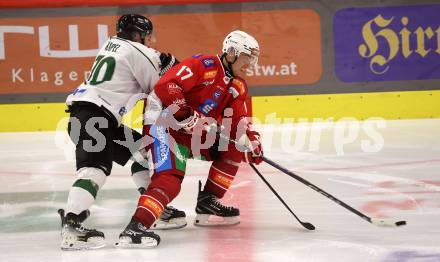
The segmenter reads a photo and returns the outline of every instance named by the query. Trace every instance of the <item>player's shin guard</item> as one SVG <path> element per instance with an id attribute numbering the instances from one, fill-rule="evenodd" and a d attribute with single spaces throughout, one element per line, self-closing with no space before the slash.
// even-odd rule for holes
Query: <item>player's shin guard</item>
<path id="1" fill-rule="evenodd" d="M 157 246 L 160 241 L 160 237 L 153 232 L 148 230 L 157 218 L 158 219 L 163 211 L 164 207 L 168 201 L 167 197 L 157 190 L 149 190 L 139 198 L 138 206 L 136 211 L 130 222 L 119 236 L 119 242 L 115 244 L 116 247 L 125 248 L 144 248 Z"/>
<path id="2" fill-rule="evenodd" d="M 185 227 L 187 225 L 185 212 L 177 209 L 171 206 L 166 206 L 159 219 L 156 220 L 152 226 L 152 229 L 159 230 L 177 229 Z M 136 162 L 134 162 L 131 167 L 132 174 L 132 178 L 141 194 L 145 193 L 147 187 L 150 185 L 151 181 L 150 177 L 148 173 L 148 168 Z"/>
<path id="3" fill-rule="evenodd" d="M 61 250 L 68 250 L 96 249 L 105 246 L 104 234 L 101 232 L 94 229 L 85 228 L 82 224 L 89 215 L 89 209 L 95 200 L 98 190 L 105 183 L 106 177 L 105 173 L 100 168 L 84 167 L 77 171 L 77 178 L 70 190 L 68 198 L 66 212 L 62 208 L 58 211 L 61 217 L 62 222 L 61 237 Z"/>
<path id="4" fill-rule="evenodd" d="M 119 242 L 116 246 L 123 247 L 151 247 L 159 244 L 160 238 L 155 234 L 149 231 L 148 230 L 161 215 L 166 205 L 177 196 L 180 190 L 181 180 L 177 177 L 173 175 L 163 174 L 159 175 L 157 174 L 153 177 L 152 182 L 147 190 L 139 199 L 138 206 L 134 215 L 130 223 L 120 235 L 119 238 Z"/>
<path id="5" fill-rule="evenodd" d="M 208 179 L 206 183 L 204 188 L 204 192 L 208 192 L 215 195 L 218 198 L 222 198 L 231 185 L 236 174 L 238 170 L 238 163 L 228 163 L 222 160 L 223 161 L 214 161 L 210 169 Z"/>
<path id="6" fill-rule="evenodd" d="M 133 217 L 142 222 L 145 227 L 150 228 L 153 223 L 159 218 L 163 211 L 165 206 L 169 202 L 168 197 L 158 190 L 152 189 L 154 190 L 149 190 L 139 198 L 138 206 L 135 213 Z"/>
<path id="7" fill-rule="evenodd" d="M 69 192 L 66 210 L 66 214 L 72 213 L 77 215 L 84 211 L 88 210 L 92 205 L 96 197 L 99 190 L 104 184 L 106 180 L 106 175 L 102 170 L 98 168 L 89 167 L 85 167 L 77 170 L 77 179 L 73 184 Z"/>

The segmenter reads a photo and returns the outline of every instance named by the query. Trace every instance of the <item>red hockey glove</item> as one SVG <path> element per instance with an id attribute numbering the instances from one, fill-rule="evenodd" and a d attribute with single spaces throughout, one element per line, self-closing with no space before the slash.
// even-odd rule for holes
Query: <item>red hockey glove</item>
<path id="1" fill-rule="evenodd" d="M 260 137 L 261 137 L 259 133 L 257 131 L 250 129 L 249 128 L 240 140 L 239 143 L 244 145 L 250 150 L 244 152 L 244 160 L 249 163 L 260 164 L 263 160 L 262 158 L 263 154 L 262 145 Z"/>
<path id="2" fill-rule="evenodd" d="M 197 123 L 200 119 L 201 116 L 200 115 L 197 111 L 193 110 L 192 114 L 187 118 L 179 122 L 178 121 L 178 126 L 186 133 L 192 133 L 193 130 Z"/>
<path id="3" fill-rule="evenodd" d="M 207 133 L 213 132 L 215 133 L 217 129 L 217 123 L 214 118 L 206 117 L 198 112 L 188 107 L 185 109 L 188 109 L 190 113 L 190 116 L 185 118 L 185 119 L 178 122 L 177 123 L 177 129 L 175 130 L 179 129 L 185 133 L 190 134 L 197 134 L 201 135 L 202 133 L 203 132 L 209 132 Z M 184 114 L 188 116 L 188 113 Z M 178 117 L 176 117 L 176 120 L 178 120 Z"/>
<path id="4" fill-rule="evenodd" d="M 195 127 L 199 124 L 204 122 L 203 118 L 205 117 L 197 112 L 198 111 L 192 110 L 192 114 L 187 118 L 179 122 L 178 123 L 179 128 L 180 127 L 182 131 L 186 133 L 191 134 L 193 133 Z"/>

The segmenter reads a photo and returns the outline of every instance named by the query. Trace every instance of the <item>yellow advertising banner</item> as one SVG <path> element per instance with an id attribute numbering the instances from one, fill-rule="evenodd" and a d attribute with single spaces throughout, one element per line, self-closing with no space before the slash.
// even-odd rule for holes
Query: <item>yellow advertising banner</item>
<path id="1" fill-rule="evenodd" d="M 302 9 L 300 10 L 283 10 L 178 14 L 159 14 L 150 16 L 158 40 L 154 47 L 160 51 L 169 52 L 182 59 L 198 53 L 211 54 L 220 53 L 223 39 L 232 30 L 240 29 L 252 34 L 260 42 L 261 54 L 258 66 L 247 72 L 250 86 L 267 85 L 287 85 L 308 84 L 316 82 L 320 79 L 322 69 L 321 62 L 320 17 L 314 10 Z M 87 77 L 95 55 L 107 38 L 115 34 L 116 16 L 72 16 L 68 17 L 47 17 L 0 19 L 0 94 L 37 93 L 63 93 L 71 91 Z"/>

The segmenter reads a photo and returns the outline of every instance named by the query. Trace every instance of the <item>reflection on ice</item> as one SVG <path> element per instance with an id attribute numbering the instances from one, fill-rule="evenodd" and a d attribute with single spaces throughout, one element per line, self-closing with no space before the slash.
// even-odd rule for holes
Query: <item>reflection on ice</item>
<path id="1" fill-rule="evenodd" d="M 249 167 L 243 166 L 231 190 L 225 197 L 224 202 L 240 207 L 241 223 L 235 227 L 209 229 L 194 227 L 192 223 L 195 216 L 194 210 L 197 193 L 197 181 L 206 177 L 206 163 L 199 161 L 189 161 L 189 175 L 184 179 L 181 195 L 171 204 L 187 212 L 189 225 L 184 229 L 173 231 L 158 231 L 163 240 L 158 248 L 146 250 L 118 250 L 113 247 L 118 235 L 129 220 L 137 202 L 138 194 L 129 174 L 129 168 L 117 166 L 98 196 L 86 225 L 105 231 L 107 247 L 100 250 L 85 252 L 62 252 L 59 247 L 60 220 L 55 210 L 65 206 L 68 191 L 73 181 L 74 163 L 69 141 L 53 132 L 33 133 L 0 133 L 0 261 L 124 261 L 134 260 L 167 261 L 396 261 L 440 261 L 440 179 L 438 175 L 440 168 L 440 120 L 408 120 L 404 121 L 387 121 L 385 128 L 379 129 L 384 142 L 383 147 L 376 152 L 363 152 L 361 146 L 362 135 L 343 146 L 343 154 L 339 154 L 334 142 L 334 131 L 323 128 L 319 141 L 311 142 L 311 125 L 300 127 L 291 137 L 289 146 L 279 133 L 288 131 L 275 127 L 273 134 L 265 133 L 272 139 L 267 151 L 267 156 L 352 206 L 373 217 L 387 217 L 399 220 L 407 220 L 408 226 L 400 228 L 378 228 L 368 223 L 314 191 L 265 164 L 258 166 L 262 173 L 299 217 L 314 224 L 317 229 L 313 232 L 303 229 Z M 302 133 L 306 139 L 303 147 L 295 146 L 295 136 Z"/>

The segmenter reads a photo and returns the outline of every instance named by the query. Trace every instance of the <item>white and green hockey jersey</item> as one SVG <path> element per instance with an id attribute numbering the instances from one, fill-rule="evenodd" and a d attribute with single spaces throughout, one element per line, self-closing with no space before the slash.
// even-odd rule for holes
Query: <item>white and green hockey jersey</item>
<path id="1" fill-rule="evenodd" d="M 160 53 L 154 49 L 145 46 L 139 43 L 116 37 L 111 37 L 103 46 L 100 50 L 97 55 L 89 76 L 73 93 L 68 96 L 66 101 L 67 105 L 71 105 L 75 101 L 84 101 L 93 103 L 99 106 L 103 106 L 112 113 L 120 124 L 122 116 L 132 109 L 139 99 L 145 98 L 152 90 L 159 77 Z"/>

